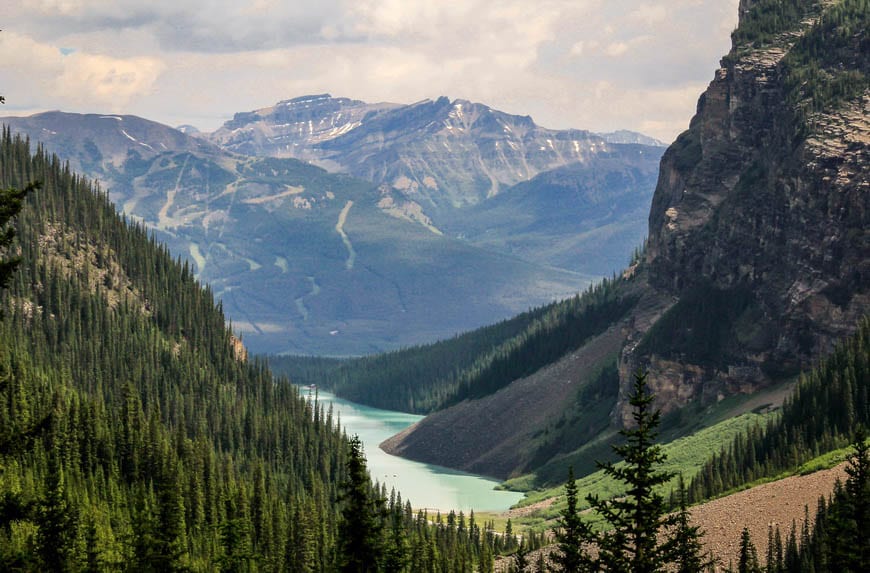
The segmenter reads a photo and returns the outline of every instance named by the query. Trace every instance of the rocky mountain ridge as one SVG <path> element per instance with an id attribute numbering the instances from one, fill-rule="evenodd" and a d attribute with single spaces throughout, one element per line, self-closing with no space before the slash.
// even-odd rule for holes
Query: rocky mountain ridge
<path id="1" fill-rule="evenodd" d="M 511 115 L 481 104 L 459 99 L 451 101 L 444 96 L 407 105 L 373 104 L 322 94 L 291 99 L 261 110 L 239 114 L 208 137 L 212 142 L 225 148 L 250 155 L 300 158 L 331 169 L 336 168 L 381 185 L 404 200 L 416 202 L 437 224 L 440 215 L 454 208 L 477 204 L 517 183 L 529 180 L 540 173 L 574 163 L 584 163 L 601 154 L 618 152 L 622 144 L 638 144 L 659 148 L 662 143 L 637 133 L 622 131 L 600 135 L 582 130 L 553 130 L 540 127 L 528 116 Z"/>
<path id="2" fill-rule="evenodd" d="M 482 104 L 442 97 L 408 105 L 374 104 L 322 94 L 295 98 L 252 112 L 239 113 L 216 132 L 202 136 L 225 149 L 254 156 L 294 157 L 368 180 L 379 188 L 379 207 L 389 215 L 421 225 L 430 232 L 456 237 L 482 247 L 556 267 L 594 275 L 608 275 L 624 265 L 628 254 L 643 240 L 646 216 L 663 147 L 657 140 L 626 130 L 601 135 L 581 130 L 551 130 L 537 126 L 530 117 L 507 114 Z"/>
<path id="3" fill-rule="evenodd" d="M 870 64 L 866 14 L 854 0 L 837 3 L 798 2 L 793 24 L 782 29 L 764 28 L 766 3 L 743 0 L 740 5 L 741 20 L 732 49 L 701 99 L 689 129 L 664 154 L 650 216 L 650 228 L 646 259 L 650 286 L 664 299 L 662 318 L 631 333 L 620 363 L 623 395 L 634 368 L 647 368 L 665 412 L 695 400 L 713 401 L 731 393 L 748 392 L 798 372 L 832 349 L 837 340 L 853 332 L 870 307 L 870 226 L 867 221 L 870 210 Z M 691 342 L 701 337 L 713 338 L 718 348 L 709 350 Z M 828 85 L 848 80 L 841 94 L 828 95 Z M 625 402 L 619 402 L 617 418 L 626 416 Z M 824 83 L 812 78 L 821 72 Z"/>

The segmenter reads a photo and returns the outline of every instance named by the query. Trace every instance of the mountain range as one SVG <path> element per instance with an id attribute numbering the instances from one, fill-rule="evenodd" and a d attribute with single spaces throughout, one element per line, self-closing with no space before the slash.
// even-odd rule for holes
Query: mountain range
<path id="1" fill-rule="evenodd" d="M 556 132 L 536 127 L 530 119 L 503 114 L 477 104 L 445 104 L 446 98 L 414 105 L 368 104 L 323 95 L 287 101 L 265 111 L 241 114 L 211 135 L 187 127 L 175 129 L 139 117 L 51 112 L 24 118 L 2 118 L 2 122 L 70 162 L 71 167 L 99 181 L 126 217 L 144 224 L 194 267 L 198 279 L 210 284 L 247 344 L 256 352 L 343 355 L 371 353 L 434 340 L 505 318 L 533 306 L 577 293 L 594 278 L 619 269 L 643 237 L 642 219 L 648 205 L 661 147 L 636 143 L 612 143 L 587 132 Z M 497 192 L 463 184 L 497 171 L 489 162 L 475 161 L 463 166 L 466 147 L 511 149 L 502 159 Z M 395 156 L 391 173 L 406 163 L 409 152 L 417 156 L 416 171 L 405 171 L 386 182 L 366 167 Z M 454 122 L 463 106 L 477 118 L 465 128 L 431 128 L 442 116 Z M 422 198 L 411 180 L 436 181 Z M 528 166 L 523 175 L 507 168 L 506 160 Z M 492 121 L 501 126 L 500 140 L 494 140 Z M 582 150 L 568 157 L 558 154 L 567 147 Z M 302 159 L 344 172 L 331 173 Z M 620 132 L 619 140 L 643 137 Z M 562 143 L 547 148 L 546 139 Z"/>

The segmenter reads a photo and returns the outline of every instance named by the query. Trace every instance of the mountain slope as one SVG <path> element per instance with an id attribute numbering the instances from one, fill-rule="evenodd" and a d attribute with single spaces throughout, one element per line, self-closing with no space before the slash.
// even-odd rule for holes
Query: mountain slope
<path id="1" fill-rule="evenodd" d="M 28 144 L 4 129 L 0 141 L 0 200 L 4 237 L 7 218 L 14 217 L 15 248 L 0 247 L 0 264 L 20 254 L 19 265 L 0 295 L 0 571 L 304 571 L 325 573 L 338 570 L 356 533 L 347 522 L 358 523 L 362 510 L 372 531 L 389 531 L 373 552 L 379 558 L 411 562 L 425 569 L 469 573 L 517 541 L 470 522 L 466 535 L 430 523 L 424 511 L 417 517 L 398 492 L 382 503 L 358 450 L 337 425 L 331 411 L 303 398 L 286 378 L 277 378 L 260 362 L 248 361 L 245 349 L 233 335 L 211 293 L 193 278 L 188 265 L 173 259 L 165 247 L 157 244 L 143 225 L 127 225 L 103 193 L 42 150 L 31 156 Z M 41 181 L 18 215 L 18 191 L 29 181 Z"/>
<path id="2" fill-rule="evenodd" d="M 458 235 L 477 245 L 493 249 L 501 249 L 528 260 L 539 260 L 553 266 L 605 276 L 626 266 L 626 255 L 643 243 L 646 236 L 645 222 L 658 173 L 658 162 L 665 148 L 615 143 L 610 151 L 600 153 L 581 163 L 573 163 L 541 173 L 530 180 L 518 183 L 484 202 L 457 211 L 441 227 L 447 232 Z"/>
<path id="3" fill-rule="evenodd" d="M 628 254 L 641 242 L 662 144 L 642 135 L 626 131 L 600 135 L 580 130 L 551 130 L 536 125 L 530 117 L 507 114 L 478 103 L 442 97 L 409 105 L 374 104 L 322 95 L 287 100 L 268 108 L 239 114 L 207 138 L 226 149 L 258 156 L 299 157 L 332 170 L 340 170 L 373 182 L 382 194 L 381 209 L 484 247 L 588 274 L 606 275 L 622 267 Z"/>
<path id="4" fill-rule="evenodd" d="M 790 3 L 795 15 L 784 19 L 770 11 L 770 2 L 741 2 L 741 22 L 734 34 L 734 46 L 699 103 L 690 127 L 665 154 L 650 216 L 650 234 L 646 259 L 650 287 L 678 301 L 652 328 L 635 331 L 621 361 L 621 378 L 625 384 L 636 367 L 649 368 L 662 405 L 669 411 L 695 399 L 712 400 L 718 395 L 750 391 L 807 367 L 817 358 L 831 351 L 837 340 L 855 331 L 860 318 L 870 311 L 870 219 L 870 39 L 867 34 L 870 18 L 864 0 L 821 3 L 808 0 Z"/>
<path id="5" fill-rule="evenodd" d="M 331 421 L 316 414 L 289 383 L 278 384 L 261 364 L 246 362 L 209 290 L 196 283 L 188 268 L 151 240 L 144 228 L 126 226 L 104 195 L 42 151 L 31 158 L 28 146 L 4 131 L 0 146 L 0 187 L 23 187 L 26 181 L 41 180 L 41 188 L 29 196 L 16 224 L 21 263 L 7 290 L 0 291 L 0 494 L 3 498 L 0 567 L 5 570 L 80 570 L 87 561 L 140 570 L 216 570 L 228 553 L 221 531 L 228 527 L 249 527 L 248 547 L 259 562 L 272 561 L 300 571 L 304 564 L 275 541 L 301 533 L 300 514 L 333 530 L 337 509 L 332 503 L 343 475 L 345 440 Z M 314 552 L 332 552 L 331 535 L 320 535 L 308 539 Z"/>
<path id="6" fill-rule="evenodd" d="M 234 155 L 168 127 L 131 116 L 78 115 L 54 112 L 25 118 L 4 118 L 14 130 L 26 133 L 103 183 L 124 213 L 154 230 L 158 237 L 193 264 L 197 278 L 210 284 L 249 346 L 255 351 L 337 354 L 369 353 L 441 338 L 503 318 L 532 306 L 574 293 L 585 285 L 587 277 L 479 249 L 382 211 L 383 196 L 369 184 L 345 175 L 334 175 L 294 159 L 256 158 Z"/>

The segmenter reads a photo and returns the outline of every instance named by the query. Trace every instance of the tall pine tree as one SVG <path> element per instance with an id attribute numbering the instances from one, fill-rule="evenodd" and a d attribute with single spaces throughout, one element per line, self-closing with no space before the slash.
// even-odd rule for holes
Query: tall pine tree
<path id="1" fill-rule="evenodd" d="M 339 568 L 344 573 L 372 573 L 378 571 L 382 561 L 383 548 L 382 535 L 384 512 L 383 506 L 384 501 L 373 492 L 366 467 L 362 443 L 357 435 L 349 440 L 349 450 L 346 465 L 347 477 L 342 486 L 342 500 L 343 506 L 339 528 Z"/>
<path id="2" fill-rule="evenodd" d="M 566 573 L 581 573 L 594 571 L 596 567 L 595 562 L 586 550 L 590 541 L 596 539 L 590 525 L 581 518 L 578 509 L 577 489 L 573 466 L 569 466 L 568 480 L 565 486 L 566 502 L 566 507 L 561 513 L 558 527 L 554 532 L 558 550 L 553 554 L 552 559 L 555 566 L 555 571 Z"/>
<path id="3" fill-rule="evenodd" d="M 623 430 L 619 433 L 627 439 L 624 445 L 614 446 L 614 451 L 626 463 L 617 465 L 612 463 L 599 464 L 606 474 L 626 484 L 626 496 L 604 502 L 592 494 L 586 498 L 590 506 L 604 518 L 612 529 L 594 537 L 599 547 L 598 570 L 609 572 L 655 573 L 664 570 L 666 564 L 676 561 L 674 539 L 660 538 L 659 534 L 676 524 L 675 516 L 667 516 L 665 500 L 656 489 L 670 480 L 673 474 L 657 469 L 667 458 L 655 441 L 661 412 L 652 408 L 653 396 L 648 387 L 646 373 L 637 372 L 634 377 L 633 390 L 629 398 L 634 426 Z"/>

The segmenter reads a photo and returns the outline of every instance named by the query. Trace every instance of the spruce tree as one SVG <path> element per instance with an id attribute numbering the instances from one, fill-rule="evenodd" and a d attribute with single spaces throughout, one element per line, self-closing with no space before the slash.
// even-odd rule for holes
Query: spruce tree
<path id="1" fill-rule="evenodd" d="M 855 554 L 854 569 L 860 571 L 870 571 L 870 447 L 867 443 L 867 433 L 861 426 L 856 432 L 853 444 L 855 451 L 848 458 L 849 462 L 846 468 L 848 476 L 846 483 L 846 491 L 850 497 L 853 522 L 855 526 L 852 538 L 855 543 Z"/>
<path id="2" fill-rule="evenodd" d="M 67 498 L 65 478 L 57 450 L 53 448 L 49 454 L 48 471 L 45 479 L 44 492 L 37 511 L 35 522 L 38 528 L 37 535 L 37 552 L 44 571 L 61 572 L 76 569 L 73 559 L 78 521 L 77 511 Z"/>
<path id="3" fill-rule="evenodd" d="M 566 507 L 561 513 L 557 528 L 554 532 L 556 542 L 558 547 L 552 558 L 556 571 L 567 573 L 578 573 L 595 570 L 595 563 L 586 551 L 585 545 L 596 538 L 590 526 L 581 517 L 578 510 L 577 488 L 574 473 L 574 468 L 570 465 L 568 473 L 568 480 L 565 486 Z"/>
<path id="4" fill-rule="evenodd" d="M 11 186 L 5 189 L 0 188 L 0 289 L 4 288 L 14 270 L 20 261 L 18 257 L 4 257 L 15 236 L 15 230 L 9 223 L 20 211 L 25 197 L 29 193 L 39 188 L 39 182 L 31 182 L 21 190 Z M 5 103 L 5 98 L 0 94 L 0 104 Z"/>
<path id="5" fill-rule="evenodd" d="M 342 485 L 341 499 L 343 506 L 339 528 L 339 543 L 340 547 L 339 562 L 340 570 L 345 573 L 372 573 L 380 569 L 383 551 L 382 533 L 383 523 L 383 500 L 373 493 L 367 470 L 362 443 L 357 435 L 350 439 L 348 446 L 348 458 L 346 464 L 346 479 Z"/>
<path id="6" fill-rule="evenodd" d="M 620 434 L 626 438 L 625 444 L 612 448 L 625 463 L 618 465 L 611 463 L 599 464 L 606 474 L 626 484 L 626 496 L 604 502 L 594 495 L 587 496 L 588 503 L 605 519 L 612 529 L 590 539 L 599 545 L 598 570 L 609 572 L 655 573 L 663 570 L 667 564 L 675 561 L 674 539 L 659 539 L 659 534 L 676 523 L 675 517 L 666 515 L 665 499 L 655 489 L 669 481 L 673 474 L 657 469 L 667 457 L 655 443 L 661 412 L 652 408 L 653 396 L 648 389 L 645 372 L 635 373 L 633 390 L 628 401 L 632 409 L 633 427 L 622 430 Z"/>
<path id="7" fill-rule="evenodd" d="M 828 537 L 830 545 L 830 562 L 832 570 L 843 571 L 870 571 L 870 541 L 867 534 L 868 520 L 868 500 L 870 500 L 870 448 L 867 447 L 865 430 L 858 428 L 853 444 L 855 452 L 849 455 L 846 471 L 848 476 L 845 486 L 838 482 L 835 487 L 833 500 L 828 513 Z"/>
<path id="8" fill-rule="evenodd" d="M 687 505 L 687 493 L 682 475 L 680 475 L 677 494 L 679 507 L 671 535 L 673 542 L 673 561 L 676 566 L 677 573 L 701 573 L 708 570 L 712 562 L 709 555 L 704 555 L 701 540 L 703 533 L 698 526 L 692 526 L 690 522 L 690 515 Z"/>
<path id="9" fill-rule="evenodd" d="M 739 553 L 739 557 L 737 573 L 761 573 L 761 569 L 759 565 L 756 549 L 752 541 L 748 528 L 744 527 L 741 534 Z"/>

